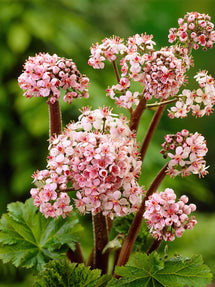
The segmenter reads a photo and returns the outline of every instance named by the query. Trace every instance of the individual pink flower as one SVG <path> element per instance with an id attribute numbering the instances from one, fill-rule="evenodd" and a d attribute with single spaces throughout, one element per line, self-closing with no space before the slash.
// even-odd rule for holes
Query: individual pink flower
<path id="1" fill-rule="evenodd" d="M 146 209 L 143 216 L 146 220 L 148 226 L 153 237 L 160 240 L 164 239 L 166 241 L 172 241 L 177 237 L 181 237 L 183 233 L 186 229 L 192 229 L 197 222 L 194 216 L 189 217 L 190 213 L 196 210 L 195 204 L 186 204 L 188 200 L 187 196 L 181 196 L 179 200 L 180 201 L 176 201 L 176 196 L 173 189 L 167 188 L 164 191 L 159 193 L 157 192 L 151 195 L 144 205 L 146 205 Z"/>
<path id="2" fill-rule="evenodd" d="M 81 75 L 72 59 L 59 58 L 56 54 L 52 55 L 52 56 L 47 53 L 40 53 L 34 57 L 29 57 L 24 66 L 24 72 L 19 76 L 18 81 L 20 88 L 24 90 L 24 94 L 27 98 L 38 97 L 46 97 L 48 102 L 53 103 L 57 100 L 59 100 L 60 94 L 61 93 L 60 88 L 66 91 L 64 98 L 64 101 L 66 101 L 70 104 L 75 98 L 88 97 L 88 91 L 89 79 L 85 76 Z"/>
<path id="3" fill-rule="evenodd" d="M 163 150 L 162 148 L 161 152 L 164 158 L 170 157 L 170 160 L 168 166 L 167 174 L 171 176 L 175 177 L 176 175 L 187 176 L 191 174 L 197 174 L 202 177 L 208 173 L 207 171 L 206 162 L 204 159 L 204 157 L 208 151 L 204 137 L 200 134 L 196 132 L 195 134 L 190 133 L 186 130 L 183 130 L 174 135 L 167 135 L 165 138 L 166 141 L 162 144 Z"/>

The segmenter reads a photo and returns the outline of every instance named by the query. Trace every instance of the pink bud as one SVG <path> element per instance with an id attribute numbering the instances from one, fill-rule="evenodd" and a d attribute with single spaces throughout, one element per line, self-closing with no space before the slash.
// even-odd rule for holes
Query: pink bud
<path id="1" fill-rule="evenodd" d="M 189 131 L 185 129 L 184 128 L 181 132 L 181 135 L 185 137 L 189 135 Z"/>
<path id="2" fill-rule="evenodd" d="M 196 209 L 196 205 L 194 204 L 190 204 L 189 207 L 191 208 L 191 212 L 194 212 Z"/>
<path id="3" fill-rule="evenodd" d="M 181 201 L 185 203 L 189 202 L 188 201 L 188 197 L 186 195 L 182 195 L 180 198 Z"/>

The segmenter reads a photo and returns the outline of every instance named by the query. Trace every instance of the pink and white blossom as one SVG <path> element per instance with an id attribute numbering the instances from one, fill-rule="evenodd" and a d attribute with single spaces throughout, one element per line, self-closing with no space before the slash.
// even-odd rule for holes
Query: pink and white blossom
<path id="1" fill-rule="evenodd" d="M 60 88 L 66 91 L 64 98 L 64 101 L 70 104 L 75 98 L 88 97 L 88 91 L 89 79 L 85 76 L 81 75 L 72 59 L 59 58 L 56 54 L 52 55 L 52 56 L 47 53 L 40 53 L 34 57 L 29 57 L 24 66 L 24 72 L 20 75 L 18 79 L 18 83 L 21 89 L 25 91 L 24 94 L 27 98 L 38 97 L 43 97 L 48 98 L 47 102 L 53 103 L 59 99 L 60 95 Z"/>
<path id="2" fill-rule="evenodd" d="M 138 146 L 134 134 L 130 131 L 125 118 L 119 118 L 104 106 L 104 108 L 92 111 L 88 108 L 84 108 L 78 122 L 67 125 L 63 133 L 58 136 L 53 137 L 50 141 L 49 152 L 47 163 L 47 171 L 37 171 L 33 176 L 38 188 L 32 189 L 31 194 L 34 199 L 34 204 L 40 207 L 40 211 L 46 216 L 56 217 L 60 215 L 64 217 L 72 211 L 72 206 L 66 191 L 68 185 L 77 191 L 76 198 L 73 199 L 78 210 L 82 213 L 92 212 L 94 214 L 101 212 L 113 219 L 114 216 L 122 216 L 137 211 L 142 199 L 143 189 L 138 185 L 137 180 L 141 167 L 141 163 L 138 153 Z"/>
<path id="3" fill-rule="evenodd" d="M 168 110 L 169 114 L 167 115 L 171 118 L 185 118 L 191 110 L 193 116 L 198 117 L 202 117 L 205 115 L 209 115 L 213 112 L 214 108 L 213 107 L 215 103 L 215 88 L 214 79 L 204 70 L 197 73 L 194 77 L 198 83 L 199 89 L 191 91 L 185 88 L 179 96 L 178 95 L 178 100 L 175 105 Z"/>
<path id="4" fill-rule="evenodd" d="M 186 130 L 183 130 L 174 135 L 169 135 L 165 136 L 165 141 L 162 145 L 163 149 L 162 148 L 161 152 L 164 158 L 170 157 L 168 165 L 167 173 L 171 176 L 175 177 L 176 175 L 187 176 L 191 174 L 197 174 L 202 177 L 208 173 L 206 165 L 204 158 L 208 150 L 206 145 L 206 141 L 202 135 L 196 132 L 195 134 L 190 133 Z"/>
<path id="5" fill-rule="evenodd" d="M 212 48 L 215 41 L 215 39 L 214 35 L 215 31 L 213 30 L 214 26 L 213 23 L 210 22 L 211 18 L 209 15 L 197 13 L 198 12 L 187 12 L 184 17 L 185 18 L 180 18 L 178 22 L 179 26 L 179 28 L 171 28 L 169 31 L 169 42 L 172 43 L 176 41 L 178 41 L 182 43 L 182 45 L 186 46 L 190 49 L 192 49 L 192 46 L 196 51 L 201 45 L 204 49 L 207 48 Z"/>
<path id="6" fill-rule="evenodd" d="M 183 233 L 186 229 L 192 229 L 197 222 L 194 216 L 189 217 L 190 213 L 196 210 L 195 204 L 187 204 L 188 200 L 188 197 L 184 195 L 180 197 L 179 201 L 176 201 L 176 196 L 173 189 L 167 188 L 164 191 L 159 193 L 157 192 L 151 195 L 144 205 L 146 205 L 146 209 L 143 216 L 146 220 L 148 226 L 153 237 L 160 240 L 162 239 L 166 241 L 173 241 L 177 237 L 181 237 Z"/>

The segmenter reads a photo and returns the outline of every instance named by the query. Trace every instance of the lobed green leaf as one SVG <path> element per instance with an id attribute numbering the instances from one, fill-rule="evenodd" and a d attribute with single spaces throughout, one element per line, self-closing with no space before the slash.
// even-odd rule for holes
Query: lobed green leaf
<path id="1" fill-rule="evenodd" d="M 65 254 L 66 248 L 70 247 L 70 248 L 75 249 L 75 242 L 78 241 L 79 235 L 83 228 L 78 222 L 76 214 L 72 212 L 71 216 L 64 219 L 60 217 L 56 219 L 49 218 L 47 219 L 43 216 L 33 204 L 33 199 L 29 199 L 24 203 L 18 202 L 12 203 L 8 205 L 8 213 L 2 215 L 0 222 L 0 259 L 2 259 L 4 263 L 11 262 L 17 267 L 20 266 L 28 268 L 35 267 L 39 272 L 45 263 L 51 259 L 56 258 L 62 258 Z"/>
<path id="2" fill-rule="evenodd" d="M 118 279 L 113 279 L 108 283 L 108 287 L 120 286 L 127 287 L 125 286 L 134 287 L 140 286 L 145 287 L 182 287 L 186 286 L 189 287 L 193 286 L 198 287 L 206 287 L 206 285 L 212 281 L 212 275 L 208 267 L 204 264 L 201 255 L 195 255 L 190 258 L 183 258 L 179 256 L 171 258 L 167 260 L 161 259 L 157 253 L 154 252 L 148 256 L 146 254 L 138 253 L 135 256 L 126 266 L 120 267 L 116 267 L 115 273 L 122 278 Z"/>

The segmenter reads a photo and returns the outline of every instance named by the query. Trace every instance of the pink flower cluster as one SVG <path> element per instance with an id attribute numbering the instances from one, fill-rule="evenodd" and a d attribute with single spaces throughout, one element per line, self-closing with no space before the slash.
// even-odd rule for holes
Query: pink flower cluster
<path id="1" fill-rule="evenodd" d="M 99 46 L 98 42 L 96 45 L 92 45 L 91 50 L 91 56 L 88 62 L 88 64 L 94 68 L 95 69 L 103 69 L 104 67 L 104 61 L 107 60 L 110 62 L 116 61 L 118 53 L 119 54 L 123 54 L 127 49 L 128 48 L 124 45 L 123 41 L 124 40 L 119 37 L 115 37 L 111 38 L 105 38 Z"/>
<path id="2" fill-rule="evenodd" d="M 52 216 L 43 205 L 48 203 L 44 200 L 43 195 L 48 186 L 50 191 L 50 184 L 53 188 L 53 192 L 49 198 L 49 207 L 54 209 L 61 197 L 72 184 L 72 189 L 77 190 L 75 202 L 77 209 L 82 213 L 91 212 L 95 214 L 102 211 L 104 215 L 110 216 L 112 219 L 115 215 L 123 216 L 131 212 L 136 212 L 141 202 L 143 192 L 142 188 L 138 185 L 137 180 L 141 167 L 141 162 L 138 156 L 138 148 L 135 137 L 128 128 L 125 118 L 118 118 L 113 115 L 109 109 L 105 108 L 93 111 L 84 108 L 83 113 L 79 118 L 78 122 L 69 124 L 63 133 L 57 137 L 53 138 L 50 143 L 47 170 L 37 172 L 34 176 L 35 181 L 39 182 L 43 187 L 32 190 L 35 200 L 35 205 L 40 205 L 41 212 L 47 216 Z M 56 217 L 61 212 L 55 212 Z M 61 214 L 65 214 L 64 209 Z"/>
<path id="3" fill-rule="evenodd" d="M 182 60 L 176 58 L 171 50 L 163 47 L 160 51 L 155 51 L 149 54 L 145 54 L 134 63 L 132 59 L 134 55 L 129 55 L 125 57 L 125 64 L 129 66 L 129 76 L 132 80 L 140 82 L 144 86 L 144 90 L 143 94 L 146 100 L 151 100 L 153 96 L 157 99 L 161 100 L 166 99 L 171 96 L 175 96 L 178 92 L 181 85 L 185 82 L 185 78 L 184 74 L 186 70 L 183 65 Z M 124 78 L 127 74 L 123 73 Z"/>
<path id="4" fill-rule="evenodd" d="M 88 89 L 89 79 L 85 76 L 81 75 L 72 59 L 59 58 L 56 54 L 52 55 L 52 56 L 47 53 L 40 53 L 34 57 L 29 57 L 29 58 L 24 65 L 24 72 L 19 76 L 18 81 L 20 88 L 24 90 L 24 94 L 27 98 L 38 97 L 48 97 L 48 102 L 53 103 L 57 100 L 59 100 L 60 94 L 62 89 L 66 91 L 64 98 L 64 101 L 66 101 L 70 104 L 75 98 L 88 97 Z"/>
<path id="5" fill-rule="evenodd" d="M 185 14 L 184 18 L 179 18 L 178 20 L 179 28 L 171 28 L 169 31 L 169 36 L 168 34 L 169 42 L 172 43 L 176 41 L 179 41 L 190 49 L 194 48 L 196 51 L 200 46 L 204 47 L 204 49 L 208 48 L 212 48 L 215 41 L 215 37 L 214 24 L 210 22 L 211 18 L 210 16 L 205 14 L 201 14 L 197 12 L 191 12 Z"/>
<path id="6" fill-rule="evenodd" d="M 36 188 L 32 188 L 30 192 L 32 197 L 34 200 L 34 205 L 40 207 L 40 211 L 46 218 L 50 217 L 55 218 L 61 216 L 64 218 L 71 213 L 73 208 L 70 204 L 70 198 L 66 192 L 62 192 L 58 190 L 58 186 L 54 179 L 54 175 L 48 170 L 43 170 L 41 171 L 37 171 L 33 176 L 35 184 L 41 187 Z"/>
<path id="7" fill-rule="evenodd" d="M 147 50 L 149 50 L 153 49 L 153 45 L 156 43 L 152 41 L 153 36 L 146 35 L 142 34 L 141 35 L 137 34 L 132 37 L 129 37 L 127 41 L 125 43 L 124 40 L 117 36 L 115 36 L 111 38 L 106 38 L 102 40 L 102 44 L 100 44 L 92 45 L 91 50 L 91 55 L 88 64 L 94 68 L 95 69 L 103 69 L 104 67 L 104 61 L 107 60 L 110 62 L 116 61 L 116 60 L 120 55 L 124 55 L 133 53 L 138 51 L 139 50 L 143 52 Z"/>
<path id="8" fill-rule="evenodd" d="M 202 135 L 197 132 L 193 134 L 186 130 L 184 128 L 181 132 L 177 132 L 177 134 L 173 135 L 165 135 L 165 141 L 162 145 L 163 149 L 162 148 L 161 152 L 164 158 L 170 157 L 170 160 L 168 166 L 167 174 L 171 176 L 175 176 L 179 175 L 183 176 L 187 176 L 191 174 L 198 174 L 200 178 L 208 173 L 207 171 L 206 162 L 204 158 L 208 150 L 206 145 L 206 141 Z"/>
<path id="9" fill-rule="evenodd" d="M 112 39 L 105 39 L 101 45 L 98 44 L 91 49 L 91 56 L 89 62 L 89 64 L 95 68 L 104 68 L 103 60 L 116 61 L 118 53 L 124 57 L 120 60 L 121 70 L 121 74 L 119 82 L 106 90 L 108 95 L 115 100 L 118 105 L 129 110 L 134 106 L 138 105 L 140 97 L 144 97 L 149 101 L 153 96 L 156 98 L 161 100 L 166 99 L 171 96 L 175 96 L 178 92 L 180 87 L 185 81 L 185 76 L 186 68 L 190 65 L 190 60 L 185 49 L 180 49 L 180 53 L 182 53 L 183 57 L 186 61 L 176 57 L 174 53 L 177 49 L 169 48 L 171 49 L 164 48 L 159 51 L 154 51 L 152 46 L 156 43 L 152 41 L 153 36 L 136 34 L 132 37 L 129 37 L 125 44 L 122 43 L 122 40 L 117 37 Z M 137 82 L 141 85 L 142 92 L 137 91 L 133 93 L 130 91 L 131 81 Z M 106 53 L 112 51 L 111 57 Z"/>
<path id="10" fill-rule="evenodd" d="M 197 222 L 194 216 L 189 217 L 190 213 L 196 210 L 195 204 L 187 204 L 188 200 L 188 197 L 184 195 L 180 197 L 179 201 L 176 201 L 176 196 L 173 189 L 167 188 L 163 191 L 165 192 L 155 193 L 150 196 L 146 203 L 146 210 L 143 216 L 147 221 L 148 226 L 153 237 L 160 240 L 164 239 L 166 241 L 172 241 L 177 237 L 181 237 L 184 231 L 188 229 L 192 230 L 194 226 Z"/>
<path id="11" fill-rule="evenodd" d="M 175 104 L 175 106 L 170 108 L 168 116 L 173 119 L 174 118 L 185 118 L 191 110 L 192 111 L 192 115 L 198 117 L 202 117 L 205 115 L 210 115 L 213 111 L 213 107 L 215 103 L 215 89 L 214 80 L 211 76 L 207 75 L 207 71 L 200 71 L 195 77 L 200 87 L 196 90 L 191 91 L 187 89 L 183 90 L 182 93 L 178 96 L 178 100 Z"/>
<path id="12" fill-rule="evenodd" d="M 153 98 L 151 97 L 162 100 L 166 99 L 177 94 L 181 86 L 185 81 L 185 73 L 186 69 L 181 59 L 175 57 L 171 50 L 164 48 L 159 51 L 155 51 L 148 54 L 139 55 L 139 52 L 133 52 L 125 56 L 121 61 L 121 66 L 122 76 L 119 83 L 106 90 L 108 95 L 113 99 L 115 99 L 118 105 L 128 109 L 132 109 L 132 104 L 138 105 L 140 96 L 144 96 L 147 101 Z M 138 82 L 144 87 L 144 91 L 142 93 L 136 92 L 132 93 L 129 91 L 131 83 L 131 81 Z"/>

